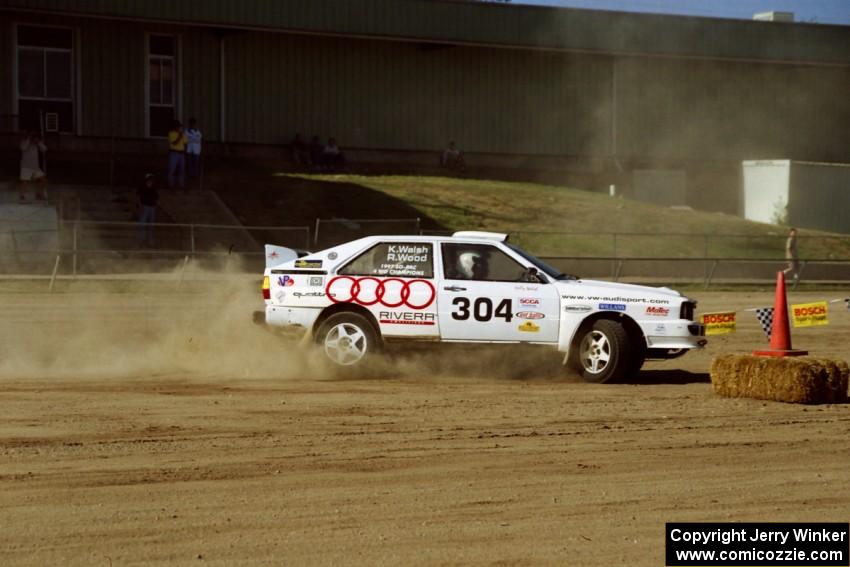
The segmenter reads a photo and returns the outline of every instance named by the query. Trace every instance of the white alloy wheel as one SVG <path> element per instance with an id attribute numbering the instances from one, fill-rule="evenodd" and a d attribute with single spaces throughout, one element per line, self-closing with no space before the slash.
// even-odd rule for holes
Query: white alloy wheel
<path id="1" fill-rule="evenodd" d="M 581 343 L 579 352 L 580 360 L 583 370 L 591 374 L 598 374 L 603 372 L 608 366 L 611 356 L 611 346 L 607 336 L 599 330 L 595 330 L 585 335 Z"/>
<path id="2" fill-rule="evenodd" d="M 328 331 L 323 341 L 325 353 L 334 363 L 347 366 L 358 363 L 367 353 L 370 347 L 368 338 L 362 329 L 357 325 L 347 321 L 336 324 Z"/>

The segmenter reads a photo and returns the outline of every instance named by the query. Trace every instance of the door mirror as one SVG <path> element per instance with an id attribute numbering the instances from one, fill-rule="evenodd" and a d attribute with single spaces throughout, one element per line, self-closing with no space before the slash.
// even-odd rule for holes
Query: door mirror
<path id="1" fill-rule="evenodd" d="M 521 279 L 522 282 L 533 283 L 546 283 L 545 279 L 542 278 L 539 274 L 537 268 L 533 267 L 528 267 L 524 272 Z"/>

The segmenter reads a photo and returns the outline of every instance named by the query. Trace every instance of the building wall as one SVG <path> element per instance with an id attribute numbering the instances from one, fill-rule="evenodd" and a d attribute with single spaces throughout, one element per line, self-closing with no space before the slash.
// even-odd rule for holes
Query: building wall
<path id="1" fill-rule="evenodd" d="M 678 59 L 628 58 L 617 61 L 618 103 L 618 154 L 624 157 L 677 158 L 696 160 L 728 160 L 785 158 L 827 161 L 850 161 L 850 130 L 846 126 L 850 117 L 850 106 L 846 94 L 850 88 L 850 68 Z"/>
<path id="2" fill-rule="evenodd" d="M 84 136 L 144 137 L 145 129 L 145 32 L 174 33 L 180 36 L 181 119 L 196 116 L 209 141 L 221 140 L 220 42 L 224 41 L 226 141 L 275 145 L 290 140 L 293 134 L 336 136 L 343 146 L 395 150 L 439 150 L 451 139 L 468 152 L 569 156 L 617 157 L 623 160 L 648 161 L 647 167 L 667 167 L 663 160 L 713 161 L 780 158 L 841 162 L 850 162 L 850 67 L 694 59 L 624 56 L 463 46 L 206 28 L 194 26 L 3 12 L 0 27 L 0 114 L 12 113 L 13 22 L 73 25 L 78 31 L 80 48 L 77 53 L 82 109 L 80 131 Z"/>
<path id="3" fill-rule="evenodd" d="M 609 123 L 610 57 L 445 46 L 256 33 L 227 36 L 227 131 L 229 140 L 275 143 L 290 139 L 294 132 L 336 136 L 343 145 L 395 149 L 439 149 L 453 138 L 466 151 L 556 154 L 597 154 L 609 151 Z"/>

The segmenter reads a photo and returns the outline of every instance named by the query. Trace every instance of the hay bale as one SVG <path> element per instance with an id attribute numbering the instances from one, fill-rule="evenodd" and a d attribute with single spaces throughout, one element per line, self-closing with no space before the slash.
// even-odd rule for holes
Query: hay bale
<path id="1" fill-rule="evenodd" d="M 848 378 L 850 369 L 845 361 L 811 357 L 791 357 L 779 358 L 734 354 L 715 356 L 711 368 L 711 381 L 715 392 L 720 395 L 730 397 L 745 397 L 794 403 L 812 404 L 843 403 L 847 401 Z"/>

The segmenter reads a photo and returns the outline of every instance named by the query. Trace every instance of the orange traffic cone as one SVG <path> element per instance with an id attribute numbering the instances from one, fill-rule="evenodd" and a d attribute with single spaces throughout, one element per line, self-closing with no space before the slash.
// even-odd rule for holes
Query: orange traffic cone
<path id="1" fill-rule="evenodd" d="M 784 272 L 779 270 L 777 277 L 773 316 L 770 340 L 770 350 L 758 350 L 753 352 L 753 355 L 760 356 L 785 357 L 786 356 L 803 356 L 808 354 L 808 351 L 792 349 L 791 343 Z"/>

